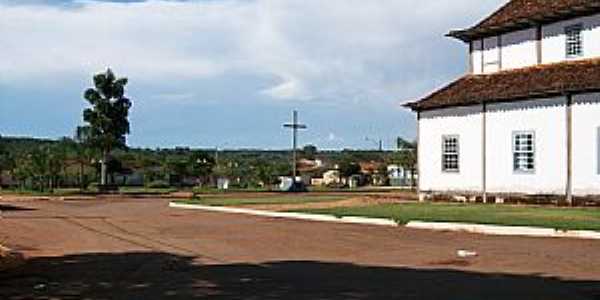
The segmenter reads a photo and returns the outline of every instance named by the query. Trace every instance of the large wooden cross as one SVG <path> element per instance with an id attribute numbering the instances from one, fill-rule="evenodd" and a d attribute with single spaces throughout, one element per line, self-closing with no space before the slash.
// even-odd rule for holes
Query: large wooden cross
<path id="1" fill-rule="evenodd" d="M 293 112 L 293 116 L 292 123 L 288 123 L 284 124 L 284 128 L 288 128 L 292 130 L 292 149 L 293 163 L 292 161 L 293 167 L 293 177 L 292 182 L 294 183 L 296 182 L 297 172 L 297 140 L 298 130 L 301 129 L 306 129 L 307 127 L 306 125 L 298 123 L 298 113 L 295 109 Z"/>

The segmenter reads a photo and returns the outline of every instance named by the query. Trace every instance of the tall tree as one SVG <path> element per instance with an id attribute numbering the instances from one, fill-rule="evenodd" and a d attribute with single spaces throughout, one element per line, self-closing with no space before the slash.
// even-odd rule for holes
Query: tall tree
<path id="1" fill-rule="evenodd" d="M 318 151 L 317 147 L 313 145 L 307 145 L 303 147 L 303 153 L 306 159 L 315 159 L 316 155 L 317 155 Z"/>
<path id="2" fill-rule="evenodd" d="M 130 132 L 130 124 L 128 118 L 130 109 L 132 105 L 132 101 L 125 96 L 125 87 L 128 82 L 128 78 L 117 78 L 110 68 L 106 72 L 98 74 L 93 77 L 94 88 L 90 88 L 85 91 L 84 97 L 92 107 L 84 110 L 83 115 L 83 120 L 89 124 L 89 143 L 102 151 L 101 172 L 101 185 L 104 186 L 108 184 L 107 167 L 107 163 L 111 150 L 118 148 L 126 148 L 126 137 Z"/>
<path id="3" fill-rule="evenodd" d="M 401 137 L 398 137 L 396 142 L 398 151 L 399 150 L 410 149 L 414 149 L 416 146 L 416 142 L 412 142 L 405 139 Z"/>
<path id="4" fill-rule="evenodd" d="M 194 176 L 197 176 L 199 179 L 199 184 L 201 185 L 205 184 L 210 181 L 210 177 L 214 170 L 216 163 L 214 156 L 210 155 L 204 151 L 193 151 L 189 158 L 188 163 L 190 167 L 189 173 Z"/>
<path id="5" fill-rule="evenodd" d="M 51 163 L 50 150 L 50 146 L 40 146 L 33 149 L 19 161 L 16 173 L 20 180 L 24 181 L 29 180 L 34 188 L 42 192 L 51 187 L 51 173 L 50 168 L 53 163 Z"/>
<path id="6" fill-rule="evenodd" d="M 343 159 L 345 160 L 340 161 L 338 165 L 339 167 L 340 175 L 347 178 L 353 176 L 351 175 L 356 175 L 360 173 L 361 169 L 360 165 L 357 163 L 348 159 Z"/>

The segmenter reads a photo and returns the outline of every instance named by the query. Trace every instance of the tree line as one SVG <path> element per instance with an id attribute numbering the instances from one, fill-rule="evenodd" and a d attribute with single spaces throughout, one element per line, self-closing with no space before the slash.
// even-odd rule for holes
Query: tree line
<path id="1" fill-rule="evenodd" d="M 0 176 L 0 187 L 8 184 L 7 177 L 21 189 L 43 191 L 66 187 L 83 189 L 111 189 L 120 185 L 141 184 L 149 187 L 196 186 L 215 185 L 217 178 L 224 177 L 232 180 L 232 185 L 246 188 L 275 185 L 279 177 L 292 175 L 288 151 L 216 151 L 184 148 L 166 149 L 131 149 L 127 147 L 126 137 L 130 133 L 129 112 L 134 103 L 126 96 L 127 78 L 119 78 L 109 69 L 93 77 L 93 86 L 82 93 L 89 106 L 82 113 L 83 125 L 76 128 L 72 137 L 67 137 L 57 140 L 48 140 L 28 138 L 9 138 L 0 136 L 0 173 L 8 176 Z M 398 152 L 358 151 L 319 152 L 315 146 L 307 145 L 300 152 L 302 158 L 312 160 L 321 158 L 338 167 L 342 176 L 350 176 L 360 172 L 359 161 L 376 161 L 399 164 L 408 169 L 414 169 L 416 165 L 416 147 L 414 143 L 398 139 Z M 139 179 L 132 183 L 132 176 Z"/>

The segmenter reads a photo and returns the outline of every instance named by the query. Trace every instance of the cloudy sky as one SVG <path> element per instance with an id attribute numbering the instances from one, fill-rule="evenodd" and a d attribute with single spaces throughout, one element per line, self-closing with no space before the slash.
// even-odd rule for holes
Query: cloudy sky
<path id="1" fill-rule="evenodd" d="M 466 46 L 443 36 L 451 29 L 469 27 L 507 1 L 505 0 L 210 0 L 181 1 L 157 0 L 115 1 L 73 0 L 0 0 L 0 135 L 55 137 L 72 135 L 73 129 L 82 122 L 80 113 L 86 104 L 82 97 L 83 90 L 90 86 L 93 74 L 110 67 L 119 75 L 129 77 L 128 95 L 134 102 L 131 118 L 132 128 L 129 144 L 133 146 L 156 147 L 184 146 L 232 148 L 236 147 L 289 148 L 289 133 L 281 128 L 296 107 L 309 130 L 301 134 L 302 144 L 312 143 L 321 148 L 372 148 L 375 144 L 365 138 L 382 139 L 388 148 L 396 136 L 413 138 L 415 134 L 414 115 L 400 106 L 402 102 L 421 97 L 466 71 Z"/>

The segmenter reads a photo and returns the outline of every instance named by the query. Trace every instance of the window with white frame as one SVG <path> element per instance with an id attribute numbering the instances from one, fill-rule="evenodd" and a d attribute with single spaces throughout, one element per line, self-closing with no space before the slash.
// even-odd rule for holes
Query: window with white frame
<path id="1" fill-rule="evenodd" d="M 513 135 L 513 167 L 515 172 L 534 172 L 535 168 L 535 134 L 532 132 L 515 132 Z"/>
<path id="2" fill-rule="evenodd" d="M 442 170 L 445 172 L 459 172 L 459 138 L 456 134 L 451 136 L 443 136 L 442 141 Z"/>
<path id="3" fill-rule="evenodd" d="M 583 26 L 579 24 L 571 26 L 565 28 L 566 44 L 566 54 L 567 58 L 581 57 L 583 54 L 582 27 Z"/>

